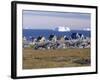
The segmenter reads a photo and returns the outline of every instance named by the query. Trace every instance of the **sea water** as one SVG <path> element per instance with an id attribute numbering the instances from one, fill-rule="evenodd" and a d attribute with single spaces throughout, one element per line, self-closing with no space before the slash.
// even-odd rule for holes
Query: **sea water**
<path id="1" fill-rule="evenodd" d="M 77 33 L 82 34 L 86 37 L 90 37 L 91 35 L 91 31 L 83 30 L 74 30 L 61 32 L 59 31 L 53 30 L 39 29 L 25 29 L 21 30 L 23 31 L 23 38 L 24 36 L 28 39 L 31 37 L 38 38 L 36 37 L 43 36 L 47 39 L 48 39 L 48 38 L 51 34 L 54 35 L 58 36 L 59 37 L 66 35 L 68 37 L 70 37 L 72 33 Z"/>

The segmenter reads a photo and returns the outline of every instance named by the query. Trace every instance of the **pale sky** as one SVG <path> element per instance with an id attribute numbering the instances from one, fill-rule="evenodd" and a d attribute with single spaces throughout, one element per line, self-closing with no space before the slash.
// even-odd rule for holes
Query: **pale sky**
<path id="1" fill-rule="evenodd" d="M 63 26 L 69 27 L 71 29 L 77 29 L 90 28 L 91 24 L 90 25 L 91 18 L 91 14 L 87 13 L 82 13 L 68 12 L 57 12 L 43 11 L 35 11 L 23 10 L 23 26 L 24 30 L 25 28 L 29 29 L 27 28 L 38 29 L 55 29 L 56 27 Z"/>

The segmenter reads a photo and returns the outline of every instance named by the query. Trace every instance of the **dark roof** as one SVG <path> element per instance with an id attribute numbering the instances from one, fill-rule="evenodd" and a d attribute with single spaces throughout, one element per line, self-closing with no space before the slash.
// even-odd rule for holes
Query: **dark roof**
<path id="1" fill-rule="evenodd" d="M 42 40 L 40 39 L 44 36 L 39 36 L 37 39 L 37 41 Z"/>
<path id="2" fill-rule="evenodd" d="M 81 37 L 83 35 L 81 34 L 77 34 Z"/>
<path id="3" fill-rule="evenodd" d="M 72 33 L 71 36 L 72 39 L 77 39 L 77 33 Z"/>
<path id="4" fill-rule="evenodd" d="M 65 37 L 65 40 L 69 40 L 69 38 L 67 37 Z"/>
<path id="5" fill-rule="evenodd" d="M 50 35 L 49 38 L 49 40 L 53 40 L 52 39 L 54 36 L 55 35 Z"/>

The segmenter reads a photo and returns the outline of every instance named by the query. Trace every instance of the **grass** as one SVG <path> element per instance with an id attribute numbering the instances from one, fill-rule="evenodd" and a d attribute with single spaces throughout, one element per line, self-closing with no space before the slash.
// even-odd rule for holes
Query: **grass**
<path id="1" fill-rule="evenodd" d="M 45 68 L 49 68 L 64 67 L 79 67 L 86 66 L 90 66 L 90 48 L 78 49 L 79 48 L 75 49 L 64 49 L 48 50 L 34 50 L 31 48 L 23 48 L 23 69 L 32 69 Z"/>

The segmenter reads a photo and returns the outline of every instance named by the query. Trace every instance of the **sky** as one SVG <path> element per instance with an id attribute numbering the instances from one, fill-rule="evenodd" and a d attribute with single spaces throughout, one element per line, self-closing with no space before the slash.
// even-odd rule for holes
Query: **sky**
<path id="1" fill-rule="evenodd" d="M 74 30 L 77 29 L 75 30 L 80 30 L 86 28 L 90 28 L 91 24 L 90 25 L 91 19 L 91 14 L 89 13 L 82 13 L 68 12 L 58 12 L 44 11 L 36 11 L 32 10 L 34 11 L 28 10 L 23 10 L 22 14 L 23 18 L 23 29 L 31 29 L 29 28 L 34 29 L 54 29 L 60 26 L 62 26 L 69 27 L 69 28 Z"/>

